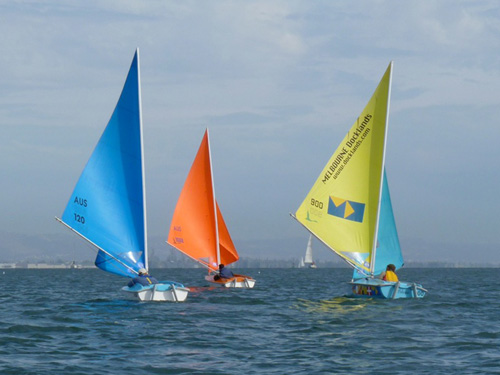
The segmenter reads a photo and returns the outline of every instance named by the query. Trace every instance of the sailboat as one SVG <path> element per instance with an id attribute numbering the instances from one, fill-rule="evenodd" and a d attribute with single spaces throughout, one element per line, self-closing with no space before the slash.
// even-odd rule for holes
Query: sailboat
<path id="1" fill-rule="evenodd" d="M 208 128 L 205 133 L 198 151 L 178 200 L 173 216 L 168 236 L 167 243 L 208 269 L 209 273 L 205 278 L 209 282 L 221 286 L 239 288 L 254 288 L 255 280 L 248 276 L 235 274 L 232 278 L 227 279 L 223 278 L 217 280 L 217 273 L 220 264 L 226 266 L 237 261 L 239 257 L 229 233 L 215 197 Z"/>
<path id="2" fill-rule="evenodd" d="M 403 266 L 403 259 L 398 237 L 385 170 L 385 161 L 390 94 L 393 62 L 391 62 L 377 88 L 366 106 L 332 156 L 297 211 L 292 216 L 317 238 L 335 253 L 353 267 L 352 288 L 353 296 L 379 298 L 423 298 L 427 291 L 419 284 L 411 282 L 391 282 L 380 279 L 379 275 L 386 270 L 387 264 L 394 264 L 397 269 Z"/>
<path id="3" fill-rule="evenodd" d="M 317 268 L 317 267 L 313 259 L 312 250 L 312 234 L 310 234 L 308 241 L 304 258 L 304 266 L 306 266 L 310 268 Z"/>
<path id="4" fill-rule="evenodd" d="M 137 48 L 121 94 L 115 109 L 106 127 L 76 185 L 61 218 L 55 218 L 98 250 L 95 265 L 103 271 L 125 277 L 135 277 L 142 268 L 148 270 L 146 210 L 141 101 L 139 59 L 139 51 Z M 126 286 L 122 289 L 128 296 L 141 301 L 184 301 L 187 297 L 189 290 L 179 283 L 171 281 L 163 281 L 158 284 L 143 286 L 137 284 L 130 288 Z"/>

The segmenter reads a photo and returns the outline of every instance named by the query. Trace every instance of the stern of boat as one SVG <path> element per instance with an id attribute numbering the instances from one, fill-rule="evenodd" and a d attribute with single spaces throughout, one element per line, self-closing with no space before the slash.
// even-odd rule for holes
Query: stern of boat
<path id="1" fill-rule="evenodd" d="M 359 298 L 372 298 L 389 299 L 412 298 L 423 298 L 428 291 L 419 284 L 415 283 L 398 281 L 399 282 L 389 282 L 378 279 L 367 278 L 363 279 L 359 279 L 351 281 L 353 296 Z"/>
<path id="2" fill-rule="evenodd" d="M 214 275 L 205 275 L 205 280 L 211 283 L 222 287 L 231 288 L 239 288 L 250 289 L 255 286 L 256 280 L 248 276 L 242 275 L 234 275 L 234 277 L 229 279 L 222 279 L 214 280 Z"/>

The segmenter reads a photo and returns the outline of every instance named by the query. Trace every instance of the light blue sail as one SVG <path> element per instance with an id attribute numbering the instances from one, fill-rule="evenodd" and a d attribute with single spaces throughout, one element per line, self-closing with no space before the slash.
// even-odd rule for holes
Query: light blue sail
<path id="1" fill-rule="evenodd" d="M 384 175 L 381 204 L 378 233 L 377 238 L 377 246 L 375 262 L 374 274 L 379 274 L 386 270 L 386 266 L 391 263 L 395 265 L 397 270 L 398 269 L 403 266 L 404 262 L 398 236 L 391 200 L 389 188 L 386 171 L 384 169 Z"/>
<path id="2" fill-rule="evenodd" d="M 377 275 L 385 271 L 388 264 L 394 264 L 398 270 L 404 263 L 400 245 L 394 216 L 392 206 L 386 172 L 384 168 L 384 173 L 380 211 L 378 232 L 377 233 L 377 245 L 374 270 L 374 275 Z M 355 268 L 353 276 L 353 279 L 356 279 L 368 276 L 359 272 Z"/>
<path id="3" fill-rule="evenodd" d="M 139 59 L 137 50 L 136 52 L 118 103 L 71 196 L 62 217 L 63 222 L 95 245 L 100 249 L 95 262 L 96 266 L 105 271 L 124 276 L 134 276 L 140 268 L 147 268 L 145 205 L 142 139 L 142 127 L 140 95 Z"/>

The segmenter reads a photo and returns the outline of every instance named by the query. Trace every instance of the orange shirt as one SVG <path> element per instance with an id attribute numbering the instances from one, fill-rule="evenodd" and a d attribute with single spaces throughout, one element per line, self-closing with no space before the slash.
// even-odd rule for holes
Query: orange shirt
<path id="1" fill-rule="evenodd" d="M 387 270 L 385 275 L 384 278 L 385 281 L 394 282 L 395 282 L 399 281 L 397 276 L 393 271 Z"/>

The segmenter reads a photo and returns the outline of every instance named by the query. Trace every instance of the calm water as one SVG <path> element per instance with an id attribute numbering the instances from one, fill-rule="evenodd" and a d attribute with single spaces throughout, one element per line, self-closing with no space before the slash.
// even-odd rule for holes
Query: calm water
<path id="1" fill-rule="evenodd" d="M 124 300 L 118 289 L 124 284 L 124 279 L 94 269 L 90 270 L 0 270 L 3 289 L 0 294 L 0 374 L 335 374 L 500 374 L 500 291 L 498 287 L 499 269 L 405 269 L 398 273 L 401 279 L 420 282 L 431 292 L 424 300 L 377 301 L 345 298 L 350 271 L 346 269 L 303 270 L 281 269 L 244 270 L 258 280 L 254 290 L 211 289 L 203 283 L 204 270 L 156 270 L 155 277 L 183 282 L 194 289 L 185 303 L 141 303 Z"/>

